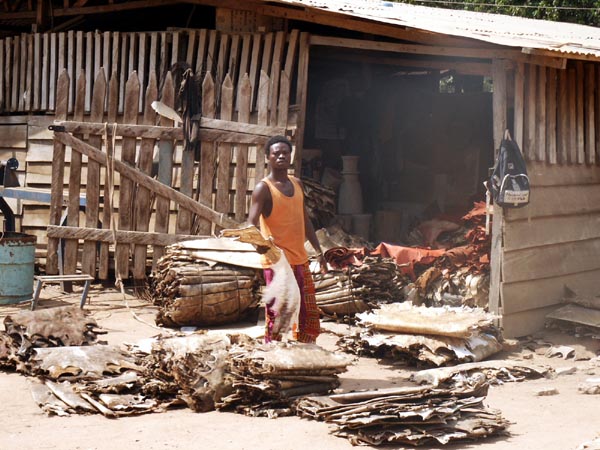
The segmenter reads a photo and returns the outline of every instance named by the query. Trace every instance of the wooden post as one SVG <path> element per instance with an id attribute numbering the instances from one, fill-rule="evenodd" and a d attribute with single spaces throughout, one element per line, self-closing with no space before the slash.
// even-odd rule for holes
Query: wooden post
<path id="1" fill-rule="evenodd" d="M 86 216 L 85 221 L 86 227 L 97 227 L 99 218 L 100 178 L 100 166 L 96 161 L 88 160 L 87 167 L 86 200 Z M 92 97 L 91 115 L 90 119 L 95 122 L 101 122 L 104 114 L 106 93 L 106 79 L 104 69 L 99 69 L 95 80 Z M 83 246 L 82 267 L 83 272 L 92 276 L 96 277 L 96 256 L 97 258 L 96 243 L 93 241 L 86 241 Z M 89 139 L 89 143 L 93 148 L 101 149 L 102 145 L 102 135 L 92 135 Z"/>
<path id="2" fill-rule="evenodd" d="M 132 230 L 133 220 L 133 201 L 134 183 L 132 179 L 121 177 L 120 181 L 119 196 L 119 214 L 118 229 L 127 231 Z M 136 72 L 131 72 L 126 86 L 123 122 L 129 124 L 136 124 L 138 115 L 139 95 L 140 86 Z M 118 277 L 126 280 L 129 276 L 129 262 L 130 246 L 126 244 L 121 244 L 117 243 L 115 256 L 116 272 Z M 122 152 L 121 158 L 122 162 L 133 167 L 135 166 L 136 148 L 136 139 L 132 137 L 123 137 Z"/>
<path id="3" fill-rule="evenodd" d="M 595 95 L 597 95 L 597 89 L 595 85 L 595 66 L 592 64 L 586 64 L 585 69 L 585 94 L 586 122 L 585 127 L 586 131 L 585 148 L 586 164 L 595 164 L 596 160 L 595 149 L 596 134 L 595 123 L 595 107 L 594 103 Z"/>
<path id="4" fill-rule="evenodd" d="M 296 175 L 300 175 L 302 153 L 303 149 L 306 117 L 308 82 L 308 68 L 310 47 L 309 42 L 310 37 L 309 33 L 301 33 L 299 43 L 299 55 L 296 100 L 299 106 L 298 110 L 297 127 L 295 139 L 296 151 L 294 166 Z"/>
<path id="5" fill-rule="evenodd" d="M 569 139 L 568 150 L 568 162 L 574 165 L 577 161 L 577 78 L 575 69 L 571 68 L 567 69 L 568 83 L 568 112 L 567 116 L 568 120 Z"/>
<path id="6" fill-rule="evenodd" d="M 212 203 L 212 192 L 216 159 L 215 141 L 201 141 L 201 155 L 200 164 L 198 168 L 200 181 L 199 186 L 199 199 L 202 204 L 210 207 Z M 211 74 L 207 72 L 202 84 L 202 113 L 203 117 L 214 118 L 216 111 L 216 98 L 215 85 Z M 204 218 L 197 218 L 197 230 L 200 235 L 210 235 L 212 224 Z"/>
<path id="7" fill-rule="evenodd" d="M 261 70 L 259 84 L 257 106 L 257 121 L 258 125 L 268 125 L 268 120 L 269 105 L 268 102 L 269 98 L 270 80 L 266 72 Z M 257 146 L 256 149 L 255 178 L 255 184 L 262 180 L 264 178 L 266 169 L 265 168 L 266 160 L 264 152 L 264 146 Z"/>
<path id="8" fill-rule="evenodd" d="M 557 70 L 552 68 L 548 68 L 547 87 L 547 104 L 546 125 L 547 161 L 552 164 L 557 164 Z"/>
<path id="9" fill-rule="evenodd" d="M 152 207 L 150 190 L 142 186 L 138 186 L 137 192 L 134 203 L 135 213 L 135 230 L 144 232 L 149 230 L 149 224 Z M 152 102 L 157 99 L 157 83 L 154 73 L 150 73 L 149 82 L 145 97 L 143 124 L 150 125 L 154 124 L 155 113 L 151 106 Z M 140 148 L 139 162 L 138 166 L 140 171 L 150 176 L 152 171 L 154 145 L 155 139 L 142 138 Z M 147 245 L 136 245 L 134 249 L 133 268 L 133 274 L 134 280 L 144 280 L 146 275 Z"/>
<path id="10" fill-rule="evenodd" d="M 54 143 L 52 163 L 51 197 L 49 225 L 60 225 L 62 213 L 65 153 L 65 144 L 55 139 Z M 68 107 L 69 78 L 66 70 L 63 69 L 58 77 L 55 118 L 58 120 L 66 120 Z M 53 275 L 59 273 L 58 260 L 58 248 L 59 240 L 55 238 L 49 238 L 47 247 L 46 274 Z"/>
<path id="11" fill-rule="evenodd" d="M 557 153 L 557 160 L 560 164 L 564 164 L 568 163 L 569 131 L 568 127 L 569 123 L 568 106 L 568 87 L 567 70 L 560 70 L 558 73 L 558 87 L 557 110 L 557 143 L 559 147 Z"/>
<path id="12" fill-rule="evenodd" d="M 114 173 L 111 173 L 111 167 L 107 166 L 104 172 L 104 196 L 102 216 L 102 228 L 109 230 L 113 229 L 113 203 Z M 115 123 L 118 111 L 119 96 L 118 75 L 116 71 L 113 71 L 109 84 L 109 88 L 107 114 L 108 123 Z M 110 249 L 109 244 L 104 242 L 100 244 L 98 272 L 98 278 L 104 280 L 108 279 L 109 275 Z M 114 156 L 114 148 L 112 136 L 107 139 L 106 146 L 106 155 L 110 162 Z"/>
<path id="13" fill-rule="evenodd" d="M 172 139 L 160 139 L 159 144 L 159 156 L 158 181 L 167 186 L 171 186 L 173 175 L 173 163 L 174 143 Z M 155 231 L 159 233 L 164 233 L 168 232 L 169 226 L 170 200 L 165 197 L 157 197 L 156 202 Z M 161 102 L 172 108 L 174 105 L 174 90 L 171 72 L 167 72 L 164 82 L 161 98 Z M 153 253 L 153 268 L 155 268 L 159 258 L 164 254 L 164 248 L 160 246 L 155 246 Z M 173 126 L 174 121 L 161 116 L 160 124 L 164 126 Z"/>
<path id="14" fill-rule="evenodd" d="M 537 83 L 538 101 L 536 106 L 537 108 L 537 120 L 535 121 L 536 139 L 536 159 L 539 161 L 546 161 L 546 105 L 547 83 L 546 68 L 541 66 L 538 70 Z"/>
<path id="15" fill-rule="evenodd" d="M 578 164 L 585 164 L 585 135 L 584 126 L 585 122 L 584 115 L 584 69 L 582 60 L 575 63 L 576 67 L 576 129 L 577 143 L 576 160 Z"/>
<path id="16" fill-rule="evenodd" d="M 528 160 L 535 160 L 537 152 L 536 142 L 537 126 L 537 116 L 536 112 L 537 108 L 537 66 L 530 64 L 528 68 L 527 79 L 527 105 L 526 130 L 525 143 L 523 151 Z"/>
<path id="17" fill-rule="evenodd" d="M 501 314 L 502 310 L 501 288 L 502 280 L 501 274 L 503 254 L 503 211 L 499 206 L 494 205 L 493 212 L 492 235 L 492 243 L 490 261 L 490 281 L 489 304 L 489 311 L 495 314 Z M 506 75 L 505 64 L 504 60 L 494 59 L 492 64 L 493 82 L 493 126 L 494 148 L 498 150 L 507 124 L 507 112 Z"/>
<path id="18" fill-rule="evenodd" d="M 228 143 L 220 143 L 218 147 L 217 185 L 216 198 L 216 204 L 215 209 L 220 212 L 227 214 L 230 212 L 230 169 L 232 158 L 232 145 Z M 221 92 L 220 120 L 232 120 L 233 114 L 233 85 L 230 78 L 226 76 Z M 206 188 L 202 185 L 201 190 L 201 195 Z M 215 231 L 219 231 L 217 228 Z"/>
<path id="19" fill-rule="evenodd" d="M 248 145 L 240 143 L 237 148 L 235 176 L 236 180 L 235 203 L 235 219 L 239 222 L 243 222 L 246 217 L 246 201 L 248 186 Z M 241 80 L 239 88 L 239 93 L 240 101 L 238 102 L 239 110 L 238 121 L 242 123 L 250 123 L 250 117 L 251 95 L 252 90 L 249 78 L 246 73 Z"/>
<path id="20" fill-rule="evenodd" d="M 71 152 L 71 158 L 69 174 L 69 198 L 67 218 L 67 226 L 79 227 L 79 213 L 81 186 L 82 155 L 78 152 Z M 74 107 L 74 120 L 82 121 L 84 116 L 86 80 L 85 73 L 81 71 L 77 80 Z M 66 240 L 64 248 L 64 274 L 75 274 L 77 266 L 78 240 Z M 79 139 L 83 138 L 80 134 Z"/>

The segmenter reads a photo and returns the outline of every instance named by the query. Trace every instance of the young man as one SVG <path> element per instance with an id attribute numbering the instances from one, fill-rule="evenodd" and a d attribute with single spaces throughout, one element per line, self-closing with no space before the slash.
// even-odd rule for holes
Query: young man
<path id="1" fill-rule="evenodd" d="M 326 272 L 326 263 L 313 226 L 305 210 L 303 190 L 300 180 L 287 174 L 291 164 L 292 145 L 285 136 L 274 136 L 265 144 L 265 154 L 270 171 L 267 177 L 257 183 L 252 195 L 252 201 L 248 218 L 249 223 L 259 227 L 265 239 L 271 237 L 276 245 L 283 250 L 288 261 L 291 265 L 300 289 L 301 301 L 297 341 L 313 344 L 320 332 L 319 311 L 316 304 L 314 283 L 309 269 L 308 258 L 304 245 L 305 239 L 309 240 L 317 253 L 322 272 Z M 270 326 L 274 317 L 274 313 L 266 304 L 266 318 L 265 341 L 278 340 L 282 337 L 272 334 Z M 265 269 L 265 281 L 270 284 L 274 273 L 269 269 Z"/>

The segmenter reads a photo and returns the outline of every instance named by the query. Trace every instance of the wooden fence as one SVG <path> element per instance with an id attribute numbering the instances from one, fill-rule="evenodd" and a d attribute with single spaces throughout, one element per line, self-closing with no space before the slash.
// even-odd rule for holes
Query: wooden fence
<path id="1" fill-rule="evenodd" d="M 143 113 L 145 105 L 144 93 L 153 74 L 159 87 L 164 84 L 167 73 L 175 63 L 184 63 L 200 74 L 211 73 L 217 89 L 215 96 L 220 99 L 220 87 L 227 74 L 236 87 L 240 78 L 248 74 L 253 91 L 251 97 L 251 111 L 256 111 L 258 83 L 262 70 L 271 78 L 279 78 L 279 69 L 292 76 L 297 58 L 298 30 L 287 32 L 234 34 L 204 29 L 196 30 L 180 30 L 157 32 L 90 32 L 76 31 L 28 34 L 0 39 L 0 112 L 38 112 L 52 111 L 56 108 L 58 75 L 65 69 L 70 79 L 74 80 L 84 71 L 87 80 L 83 108 L 84 113 L 92 112 L 92 93 L 96 75 L 100 69 L 104 70 L 106 78 L 118 73 L 118 90 L 117 111 L 120 115 L 124 111 L 126 77 L 133 71 L 137 72 L 140 89 L 138 112 Z M 67 113 L 73 113 L 75 109 L 75 83 L 69 86 L 70 93 L 67 103 Z M 238 110 L 237 99 L 234 104 Z"/>
<path id="2" fill-rule="evenodd" d="M 151 73 L 144 94 L 144 112 L 141 124 L 137 124 L 140 93 L 140 80 L 134 71 L 126 82 L 122 123 L 116 124 L 119 90 L 115 72 L 108 84 L 103 69 L 97 72 L 91 99 L 91 115 L 84 115 L 87 84 L 85 73 L 81 73 L 75 84 L 74 112 L 68 121 L 68 101 L 72 87 L 66 70 L 60 74 L 57 85 L 51 198 L 46 271 L 53 274 L 59 272 L 59 239 L 64 239 L 64 274 L 75 273 L 79 264 L 83 272 L 105 279 L 109 277 L 109 267 L 114 266 L 119 276 L 126 279 L 132 272 L 134 279 L 144 279 L 150 250 L 154 264 L 168 243 L 198 235 L 209 235 L 218 227 L 233 227 L 245 219 L 252 187 L 265 174 L 265 158 L 260 150 L 269 136 L 286 133 L 290 79 L 276 71 L 276 82 L 261 70 L 256 93 L 256 123 L 251 123 L 252 83 L 247 73 L 241 75 L 237 88 L 237 113 L 234 107 L 234 85 L 228 73 L 217 90 L 211 73 L 206 73 L 202 85 L 202 116 L 197 138 L 202 142 L 200 161 L 195 161 L 194 152 L 183 150 L 179 178 L 174 175 L 174 146 L 183 139 L 183 128 L 162 116 L 157 126 L 157 116 L 150 104 L 158 99 L 167 105 L 173 105 L 175 92 L 170 71 L 166 76 L 159 96 L 156 77 Z M 86 201 L 85 217 L 80 221 L 79 200 L 84 190 Z M 68 204 L 65 226 L 61 226 L 64 203 Z M 112 260 L 109 243 L 116 243 Z M 214 93 L 218 90 L 222 93 L 218 104 Z M 169 233 L 175 220 L 175 235 Z M 70 160 L 65 150 L 71 147 Z M 273 89 L 278 89 L 279 96 L 273 95 Z M 105 114 L 105 96 L 108 107 Z M 277 97 L 279 102 L 270 104 Z"/>

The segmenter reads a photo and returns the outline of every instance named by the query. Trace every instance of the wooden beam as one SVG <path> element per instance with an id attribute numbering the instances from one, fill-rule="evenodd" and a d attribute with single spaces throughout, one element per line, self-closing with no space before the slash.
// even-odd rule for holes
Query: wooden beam
<path id="1" fill-rule="evenodd" d="M 566 68 L 566 60 L 562 58 L 531 55 L 526 54 L 514 49 L 496 49 L 468 48 L 444 46 L 433 46 L 392 43 L 386 42 L 310 35 L 310 45 L 360 49 L 365 50 L 412 54 L 423 54 L 441 56 L 448 56 L 481 59 L 508 59 L 516 62 L 520 62 L 563 69 Z"/>
<path id="2" fill-rule="evenodd" d="M 502 305 L 501 294 L 502 275 L 503 265 L 503 224 L 504 220 L 502 208 L 494 204 L 493 210 L 492 233 L 491 239 L 492 241 L 490 263 L 490 280 L 489 303 L 489 311 L 495 314 L 500 313 Z M 507 78 L 505 64 L 503 60 L 494 59 L 493 62 L 493 130 L 494 148 L 499 150 L 501 141 L 507 126 Z"/>
<path id="3" fill-rule="evenodd" d="M 168 186 L 167 186 L 144 174 L 129 165 L 117 160 L 112 160 L 115 170 L 139 184 L 149 189 L 158 195 L 180 204 L 183 207 L 207 219 L 224 228 L 234 228 L 239 226 L 239 223 L 223 214 L 217 212 L 197 202 L 193 199 Z M 84 142 L 64 132 L 55 132 L 54 135 L 55 142 L 64 144 L 94 160 L 106 166 L 107 162 L 107 158 L 105 154 Z"/>
<path id="4" fill-rule="evenodd" d="M 566 64 L 567 59 L 571 59 L 588 61 L 592 61 L 596 62 L 600 60 L 599 56 L 584 54 L 580 54 L 573 52 L 566 53 L 559 50 L 536 49 L 527 47 L 522 48 L 523 53 L 535 56 L 548 57 L 558 57 L 563 58 Z"/>
<path id="5" fill-rule="evenodd" d="M 183 140 L 183 131 L 181 127 L 171 127 L 127 124 L 109 124 L 89 122 L 65 121 L 55 121 L 53 125 L 63 127 L 68 133 L 103 134 L 106 126 L 107 135 L 112 136 L 113 132 L 117 135 L 127 137 L 164 138 L 179 140 Z M 247 124 L 217 119 L 202 118 L 200 124 L 200 133 L 202 137 L 225 136 L 222 142 L 245 143 L 264 143 L 272 136 L 278 134 L 285 134 L 286 129 L 282 127 Z M 218 139 L 205 139 L 209 140 L 220 140 Z"/>
<path id="6" fill-rule="evenodd" d="M 47 230 L 47 234 L 49 238 L 67 239 L 81 239 L 100 242 L 113 243 L 117 242 L 122 243 L 140 245 L 159 245 L 164 246 L 187 240 L 193 240 L 202 238 L 205 236 L 191 235 L 180 235 L 163 233 L 134 231 L 112 230 L 93 228 L 48 225 Z"/>

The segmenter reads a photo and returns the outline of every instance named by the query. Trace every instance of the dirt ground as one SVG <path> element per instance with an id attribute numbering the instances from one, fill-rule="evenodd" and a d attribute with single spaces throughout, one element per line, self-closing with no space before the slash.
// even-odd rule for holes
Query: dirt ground
<path id="1" fill-rule="evenodd" d="M 187 409 L 116 419 L 107 419 L 100 415 L 74 415 L 67 417 L 47 416 L 34 402 L 30 394 L 28 377 L 17 374 L 0 372 L 0 449 L 94 449 L 98 450 L 127 449 L 190 449 L 194 448 L 228 450 L 259 449 L 263 450 L 348 449 L 353 447 L 347 440 L 332 435 L 330 426 L 321 422 L 293 417 L 272 419 L 247 417 L 225 412 L 195 413 Z M 538 336 L 549 343 L 573 346 L 576 358 L 544 357 L 542 348 L 536 352 L 522 348 L 494 357 L 521 360 L 526 363 L 576 369 L 574 373 L 561 375 L 556 378 L 513 382 L 491 387 L 487 400 L 489 407 L 501 410 L 503 416 L 510 421 L 509 436 L 443 447 L 447 449 L 515 450 L 574 450 L 583 443 L 600 436 L 600 396 L 579 394 L 577 386 L 589 377 L 600 377 L 600 360 L 594 357 L 600 353 L 600 340 L 578 338 L 555 332 L 546 331 Z M 154 326 L 155 307 L 128 294 L 125 299 L 117 289 L 97 285 L 92 288 L 87 308 L 108 334 L 102 337 L 110 343 L 132 342 L 159 334 L 161 330 Z M 406 382 L 411 369 L 401 365 L 386 364 L 370 358 L 361 358 L 341 376 L 342 391 L 390 387 Z M 56 286 L 48 286 L 42 292 L 39 308 L 78 303 L 79 294 L 60 294 Z M 27 303 L 19 305 L 0 305 L 0 321 L 7 315 L 30 308 Z M 318 345 L 334 350 L 337 336 L 327 332 L 318 337 Z M 537 390 L 555 388 L 559 393 L 551 396 L 537 396 Z"/>

